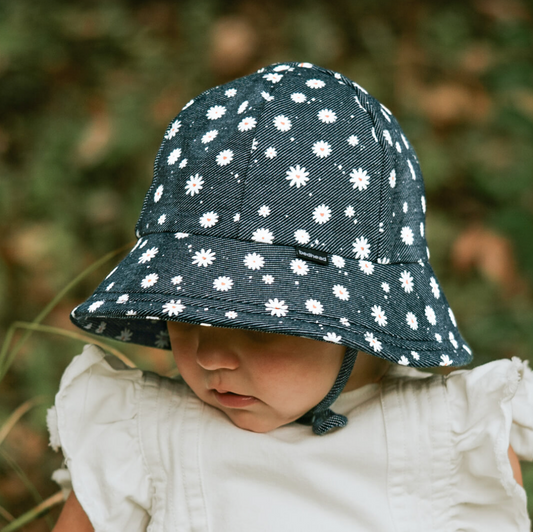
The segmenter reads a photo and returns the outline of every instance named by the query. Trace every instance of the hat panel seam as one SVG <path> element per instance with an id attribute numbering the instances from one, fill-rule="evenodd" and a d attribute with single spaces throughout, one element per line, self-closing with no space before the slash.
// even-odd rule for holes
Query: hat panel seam
<path id="1" fill-rule="evenodd" d="M 251 148 L 254 144 L 257 138 L 257 133 L 253 137 L 248 156 L 248 161 L 246 167 L 246 174 L 243 179 L 243 183 L 241 197 L 239 202 L 238 213 L 241 213 L 244 203 L 245 203 L 246 193 L 249 183 L 248 181 L 251 168 L 251 161 L 253 157 L 252 149 Z M 256 133 L 258 131 L 264 120 L 265 113 L 264 111 L 267 101 L 265 98 L 257 120 L 257 125 L 255 129 Z M 242 236 L 242 232 L 244 231 L 242 224 L 240 224 L 237 232 L 238 240 Z M 275 91 L 279 88 L 280 85 L 275 85 L 269 92 L 270 96 L 274 96 Z"/>

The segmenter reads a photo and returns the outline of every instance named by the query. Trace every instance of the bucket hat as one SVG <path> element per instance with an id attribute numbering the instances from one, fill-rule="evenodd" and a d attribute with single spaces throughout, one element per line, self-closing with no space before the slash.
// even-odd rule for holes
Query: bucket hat
<path id="1" fill-rule="evenodd" d="M 172 320 L 301 336 L 362 350 L 395 363 L 417 367 L 469 364 L 473 353 L 457 328 L 457 323 L 431 265 L 424 232 L 426 204 L 423 179 L 416 155 L 392 113 L 364 89 L 343 75 L 308 63 L 289 62 L 267 66 L 252 74 L 208 90 L 186 104 L 167 129 L 155 160 L 153 181 L 146 196 L 136 228 L 137 244 L 105 279 L 90 298 L 72 311 L 71 320 L 78 326 L 97 335 L 159 348 L 170 347 L 165 321 Z"/>

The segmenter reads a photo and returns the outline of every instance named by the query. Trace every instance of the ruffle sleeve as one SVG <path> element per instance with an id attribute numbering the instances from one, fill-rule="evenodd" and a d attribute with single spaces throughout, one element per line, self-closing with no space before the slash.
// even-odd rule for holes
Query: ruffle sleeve
<path id="1" fill-rule="evenodd" d="M 50 433 L 50 445 L 57 450 L 61 446 L 68 471 L 64 469 L 55 472 L 53 477 L 66 492 L 71 484 L 78 500 L 88 516 L 96 532 L 123 530 L 130 532 L 144 531 L 149 523 L 153 496 L 152 481 L 144 459 L 138 429 L 139 398 L 142 390 L 143 373 L 139 370 L 129 368 L 115 357 L 107 355 L 97 346 L 86 345 L 81 355 L 75 357 L 63 374 L 54 407 L 49 410 L 47 420 Z"/>
<path id="2" fill-rule="evenodd" d="M 453 482 L 451 511 L 458 530 L 467 531 L 487 530 L 530 532 L 530 521 L 527 513 L 526 492 L 515 480 L 508 455 L 508 448 L 511 444 L 520 460 L 533 460 L 533 373 L 526 362 L 515 357 L 511 360 L 498 360 L 470 370 L 453 371 L 445 380 L 448 394 L 454 455 L 452 461 L 452 476 Z"/>

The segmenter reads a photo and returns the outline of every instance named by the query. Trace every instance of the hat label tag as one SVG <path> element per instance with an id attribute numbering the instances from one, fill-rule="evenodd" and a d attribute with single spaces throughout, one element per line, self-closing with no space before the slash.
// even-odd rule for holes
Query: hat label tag
<path id="1" fill-rule="evenodd" d="M 314 262 L 323 265 L 328 265 L 328 260 L 327 253 L 317 250 L 305 248 L 295 247 L 297 257 L 305 260 Z"/>

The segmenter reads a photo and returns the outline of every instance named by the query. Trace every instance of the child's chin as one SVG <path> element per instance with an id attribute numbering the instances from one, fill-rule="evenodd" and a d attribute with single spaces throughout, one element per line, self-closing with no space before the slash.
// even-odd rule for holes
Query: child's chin
<path id="1" fill-rule="evenodd" d="M 289 423 L 289 421 L 285 422 L 274 420 L 259 419 L 250 412 L 237 412 L 230 414 L 226 413 L 233 424 L 239 428 L 245 430 L 256 433 L 267 433 Z"/>

